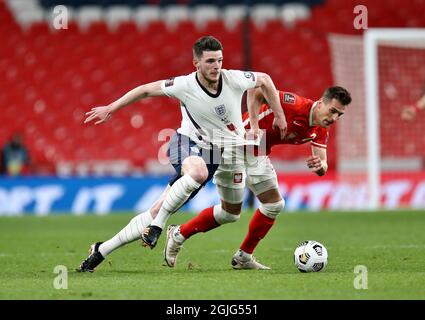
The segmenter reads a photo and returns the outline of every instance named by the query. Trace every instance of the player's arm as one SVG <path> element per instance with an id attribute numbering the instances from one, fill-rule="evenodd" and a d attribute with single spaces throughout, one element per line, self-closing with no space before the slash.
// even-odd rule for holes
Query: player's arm
<path id="1" fill-rule="evenodd" d="M 260 87 L 265 99 L 274 112 L 274 117 L 273 128 L 279 128 L 282 141 L 286 134 L 287 128 L 287 124 L 285 115 L 281 106 L 278 92 L 270 76 L 264 73 L 256 73 L 257 79 L 255 88 Z"/>
<path id="2" fill-rule="evenodd" d="M 259 110 L 262 104 L 266 103 L 261 88 L 256 88 L 248 90 L 247 95 L 247 107 L 249 115 L 250 123 L 250 128 L 258 130 L 259 128 Z"/>
<path id="3" fill-rule="evenodd" d="M 85 113 L 87 117 L 83 123 L 87 123 L 95 119 L 99 119 L 95 124 L 95 125 L 103 123 L 107 121 L 111 117 L 113 113 L 124 107 L 133 103 L 139 100 L 147 97 L 160 96 L 165 96 L 165 93 L 162 91 L 161 86 L 162 80 L 142 85 L 135 88 L 128 92 L 123 96 L 109 105 L 92 108 L 89 112 Z"/>
<path id="4" fill-rule="evenodd" d="M 328 167 L 327 162 L 327 153 L 325 148 L 315 147 L 317 146 L 312 146 L 312 155 L 306 160 L 308 168 L 319 176 L 324 176 L 327 171 Z"/>
<path id="5" fill-rule="evenodd" d="M 403 120 L 410 121 L 414 119 L 419 111 L 424 110 L 425 110 L 425 93 L 414 105 L 406 106 L 403 108 L 401 116 Z"/>

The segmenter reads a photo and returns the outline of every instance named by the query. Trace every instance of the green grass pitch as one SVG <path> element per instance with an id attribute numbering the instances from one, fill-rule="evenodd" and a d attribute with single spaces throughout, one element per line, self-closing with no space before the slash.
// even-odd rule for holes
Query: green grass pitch
<path id="1" fill-rule="evenodd" d="M 137 242 L 128 245 L 112 253 L 98 268 L 95 273 L 78 273 L 74 270 L 86 256 L 89 244 L 95 241 L 108 239 L 128 223 L 132 216 L 128 213 L 103 216 L 78 216 L 62 215 L 43 217 L 0 217 L 0 299 L 196 299 L 262 299 L 425 299 L 425 212 L 413 211 L 395 211 L 370 213 L 358 212 L 282 213 L 270 233 L 260 244 L 255 253 L 258 260 L 273 269 L 264 271 L 250 270 L 236 271 L 231 269 L 230 259 L 244 238 L 252 212 L 244 212 L 239 222 L 227 225 L 205 234 L 196 235 L 186 242 L 174 269 L 163 266 L 164 233 L 158 245 L 154 250 L 144 248 Z M 298 271 L 293 264 L 293 251 L 299 242 L 310 239 L 320 241 L 327 247 L 329 255 L 328 267 L 322 272 L 305 274 Z M 68 270 L 67 289 L 55 289 L 54 282 L 58 274 L 53 272 L 56 265 L 64 265 Z M 354 289 L 354 281 L 360 275 L 353 273 L 356 265 L 364 265 L 367 269 L 367 289 Z M 177 214 L 170 219 L 169 223 L 182 223 L 191 218 L 190 214 Z"/>

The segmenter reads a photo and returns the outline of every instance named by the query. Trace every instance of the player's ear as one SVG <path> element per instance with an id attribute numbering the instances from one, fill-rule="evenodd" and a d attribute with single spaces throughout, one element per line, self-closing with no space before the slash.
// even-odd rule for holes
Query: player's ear
<path id="1" fill-rule="evenodd" d="M 196 69 L 200 68 L 199 67 L 200 59 L 198 57 L 194 56 L 193 57 L 193 64 Z"/>

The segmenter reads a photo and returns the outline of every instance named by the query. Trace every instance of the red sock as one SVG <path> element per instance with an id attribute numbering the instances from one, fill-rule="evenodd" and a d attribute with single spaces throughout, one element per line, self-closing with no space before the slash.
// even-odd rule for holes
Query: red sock
<path id="1" fill-rule="evenodd" d="M 214 217 L 213 213 L 214 207 L 209 207 L 200 212 L 197 216 L 185 223 L 180 226 L 180 232 L 187 240 L 191 236 L 199 232 L 206 232 L 219 226 Z"/>
<path id="2" fill-rule="evenodd" d="M 242 250 L 251 255 L 262 238 L 263 239 L 273 225 L 275 220 L 268 217 L 263 214 L 257 209 L 250 221 L 248 233 L 245 238 L 240 248 Z"/>

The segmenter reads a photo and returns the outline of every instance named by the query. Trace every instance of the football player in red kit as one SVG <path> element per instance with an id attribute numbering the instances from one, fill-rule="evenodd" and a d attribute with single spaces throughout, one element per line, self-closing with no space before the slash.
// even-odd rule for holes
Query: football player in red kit
<path id="1" fill-rule="evenodd" d="M 245 127 L 256 131 L 260 129 L 264 131 L 260 146 L 257 150 L 265 150 L 266 155 L 269 155 L 273 147 L 280 144 L 292 144 L 296 145 L 310 142 L 312 154 L 306 161 L 308 168 L 319 176 L 323 176 L 328 169 L 326 148 L 329 135 L 328 128 L 338 120 L 344 113 L 347 105 L 351 103 L 350 93 L 344 88 L 336 86 L 328 88 L 319 100 L 314 101 L 289 92 L 279 91 L 280 102 L 287 119 L 287 134 L 283 140 L 272 127 L 274 116 L 273 112 L 267 104 L 260 90 L 253 90 L 249 93 L 251 97 L 250 113 L 246 112 L 243 116 Z M 267 234 L 274 222 L 269 220 L 264 224 L 261 210 L 257 209 L 249 224 L 249 230 L 236 255 L 252 254 L 261 239 Z M 239 266 L 233 260 L 232 266 Z"/>
<path id="2" fill-rule="evenodd" d="M 284 207 L 284 202 L 278 190 L 277 176 L 268 156 L 275 145 L 284 144 L 301 144 L 311 142 L 312 154 L 306 161 L 310 170 L 320 176 L 324 175 L 327 170 L 326 146 L 328 138 L 328 128 L 338 120 L 344 113 L 347 105 L 351 103 L 350 93 L 344 88 L 335 86 L 327 89 L 319 100 L 315 101 L 288 92 L 280 91 L 279 94 L 281 106 L 287 119 L 287 132 L 282 140 L 278 130 L 273 129 L 274 114 L 266 102 L 261 89 L 255 89 L 248 91 L 248 112 L 243 115 L 244 124 L 254 136 L 263 134 L 259 147 L 254 148 L 254 156 L 250 156 L 247 151 L 246 178 L 247 184 L 260 201 L 260 205 L 251 219 L 248 232 L 239 249 L 234 255 L 231 262 L 234 269 L 271 269 L 259 263 L 252 255 L 260 240 L 264 238 L 274 223 L 277 216 Z M 213 213 L 205 209 L 197 216 L 180 226 L 170 226 L 165 247 L 165 260 L 170 267 L 175 266 L 177 256 L 184 241 L 196 233 L 210 231 L 221 224 L 213 219 Z M 226 185 L 225 179 L 221 179 L 222 189 L 229 192 L 221 197 L 231 200 L 233 196 L 240 193 L 240 189 L 236 189 L 230 182 Z"/>
<path id="3" fill-rule="evenodd" d="M 265 151 L 266 155 L 269 155 L 273 146 L 281 144 L 292 144 L 296 145 L 311 142 L 312 146 L 320 148 L 326 148 L 328 136 L 328 126 L 335 121 L 332 119 L 324 119 L 323 126 L 317 125 L 313 125 L 313 116 L 312 109 L 314 110 L 318 103 L 306 98 L 287 92 L 279 91 L 279 95 L 282 107 L 290 122 L 288 122 L 288 132 L 282 140 L 277 131 L 273 130 L 272 126 L 274 118 L 274 114 L 268 105 L 263 101 L 261 95 L 256 98 L 265 103 L 260 106 L 259 111 L 253 111 L 251 120 L 258 123 L 259 129 L 264 130 L 265 134 L 262 137 L 260 148 L 254 148 L 257 156 L 259 149 Z M 251 128 L 249 111 L 243 114 L 244 124 L 247 130 Z M 333 110 L 335 115 L 342 115 L 343 112 L 336 108 Z"/>

